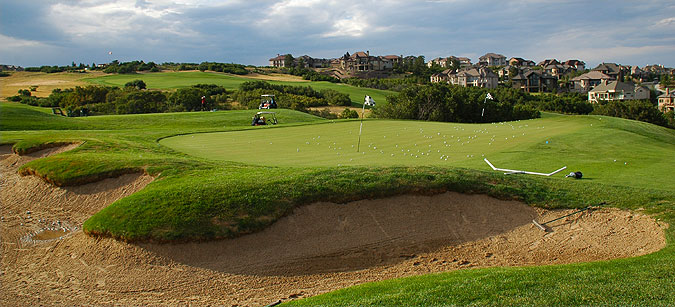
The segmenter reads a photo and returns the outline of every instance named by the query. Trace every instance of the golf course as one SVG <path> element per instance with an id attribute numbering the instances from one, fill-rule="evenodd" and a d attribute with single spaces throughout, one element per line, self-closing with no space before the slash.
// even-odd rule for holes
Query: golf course
<path id="1" fill-rule="evenodd" d="M 29 304 L 158 305 L 266 305 L 279 301 L 292 305 L 360 305 L 672 305 L 675 301 L 675 200 L 674 178 L 675 130 L 637 121 L 604 116 L 543 113 L 541 118 L 508 122 L 469 124 L 367 118 L 330 120 L 287 109 L 275 109 L 279 124 L 251 127 L 251 117 L 259 110 L 244 110 L 66 117 L 52 114 L 51 109 L 0 101 L 0 147 L 2 179 L 0 305 L 9 306 Z M 171 90 L 196 84 L 215 84 L 234 90 L 249 78 L 205 72 L 168 72 L 126 75 L 104 75 L 77 81 L 116 87 L 141 78 L 151 89 Z M 348 94 L 357 107 L 368 94 L 381 104 L 391 92 L 323 82 L 269 81 L 276 84 L 309 85 L 316 89 L 331 88 Z M 565 170 L 551 176 L 509 174 L 491 169 L 485 158 L 499 168 L 548 173 L 565 166 Z M 584 174 L 580 180 L 564 176 L 577 170 Z M 550 222 L 543 231 L 531 221 Z"/>
<path id="2" fill-rule="evenodd" d="M 215 84 L 233 90 L 246 81 L 257 80 L 268 80 L 271 84 L 297 86 L 310 86 L 316 90 L 331 89 L 350 95 L 351 99 L 354 104 L 361 104 L 365 95 L 370 95 L 375 101 L 382 102 L 386 102 L 386 96 L 395 93 L 390 91 L 374 89 L 369 89 L 350 86 L 345 84 L 322 81 L 307 81 L 297 78 L 278 78 L 263 75 L 249 76 L 242 76 L 211 72 L 189 71 L 183 71 L 181 72 L 169 72 L 137 74 L 114 74 L 87 78 L 83 78 L 82 81 L 100 85 L 121 87 L 128 82 L 135 80 L 143 80 L 149 89 L 171 89 L 182 88 L 198 84 Z"/>

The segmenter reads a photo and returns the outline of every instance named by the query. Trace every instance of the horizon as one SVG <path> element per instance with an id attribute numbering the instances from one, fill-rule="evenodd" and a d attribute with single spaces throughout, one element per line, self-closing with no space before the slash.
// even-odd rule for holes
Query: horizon
<path id="1" fill-rule="evenodd" d="M 373 55 L 425 56 L 425 60 L 448 56 L 467 57 L 474 63 L 485 53 L 499 53 L 509 58 L 518 57 L 539 62 L 546 59 L 581 60 L 590 68 L 604 62 L 632 66 L 662 65 L 675 68 L 675 38 L 669 33 L 675 33 L 675 4 L 664 0 L 632 1 L 544 1 L 540 0 L 498 1 L 439 0 L 419 1 L 352 1 L 301 0 L 251 1 L 172 0 L 60 1 L 39 2 L 18 0 L 7 0 L 0 4 L 0 63 L 25 67 L 101 63 L 134 61 L 190 63 L 215 62 L 260 66 L 268 66 L 268 60 L 277 54 L 308 55 L 315 58 L 338 58 L 346 52 L 370 51 Z"/>

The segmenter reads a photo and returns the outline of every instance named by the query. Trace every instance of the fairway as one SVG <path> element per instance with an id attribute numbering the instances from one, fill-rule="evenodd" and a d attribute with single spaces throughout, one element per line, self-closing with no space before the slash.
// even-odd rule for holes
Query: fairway
<path id="1" fill-rule="evenodd" d="M 198 84 L 215 84 L 224 87 L 229 90 L 236 90 L 243 82 L 260 80 L 260 78 L 251 78 L 244 76 L 231 75 L 222 73 L 193 71 L 185 71 L 183 72 L 169 72 L 153 73 L 131 74 L 114 74 L 91 78 L 87 78 L 82 80 L 92 83 L 101 85 L 122 87 L 128 82 L 139 79 L 146 83 L 148 88 L 157 89 L 174 89 L 187 87 Z M 370 95 L 378 103 L 382 103 L 386 102 L 386 96 L 395 93 L 391 91 L 356 87 L 350 85 L 339 83 L 334 83 L 323 81 L 272 81 L 264 80 L 272 84 L 295 86 L 311 86 L 314 90 L 332 89 L 349 95 L 353 103 L 357 104 L 361 104 L 366 95 Z"/>
<path id="2" fill-rule="evenodd" d="M 653 186 L 647 178 L 656 173 L 667 176 L 668 162 L 668 149 L 673 150 L 673 144 L 662 144 L 653 140 L 646 140 L 639 146 L 628 147 L 620 145 L 622 134 L 603 126 L 602 117 L 590 117 L 550 116 L 544 119 L 488 124 L 464 124 L 408 121 L 371 120 L 363 122 L 363 129 L 359 151 L 359 121 L 337 122 L 302 127 L 258 127 L 252 130 L 184 135 L 163 139 L 160 143 L 176 150 L 203 158 L 224 161 L 233 161 L 262 166 L 331 167 L 362 166 L 447 166 L 491 170 L 482 158 L 487 158 L 498 167 L 543 172 L 547 173 L 566 165 L 569 169 L 553 177 L 562 177 L 570 171 L 583 171 L 588 180 L 623 185 Z M 652 156 L 649 160 L 641 159 L 646 155 Z"/>

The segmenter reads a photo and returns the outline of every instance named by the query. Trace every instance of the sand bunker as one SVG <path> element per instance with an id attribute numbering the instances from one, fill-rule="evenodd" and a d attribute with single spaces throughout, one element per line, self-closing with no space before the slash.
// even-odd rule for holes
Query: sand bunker
<path id="1" fill-rule="evenodd" d="M 44 304 L 53 305 L 93 304 L 158 305 L 186 303 L 221 305 L 265 305 L 280 299 L 285 300 L 314 295 L 361 283 L 399 277 L 477 267 L 555 264 L 636 256 L 653 252 L 665 247 L 664 231 L 653 219 L 643 214 L 612 209 L 603 209 L 572 216 L 549 225 L 554 230 L 546 234 L 531 224 L 533 218 L 544 221 L 566 214 L 571 210 L 549 211 L 535 209 L 518 202 L 498 200 L 487 196 L 448 193 L 432 196 L 407 195 L 377 200 L 364 200 L 345 204 L 317 203 L 301 207 L 264 231 L 234 239 L 214 242 L 170 245 L 134 244 L 88 237 L 78 229 L 61 238 L 39 242 L 23 242 L 21 237 L 36 230 L 35 221 L 67 221 L 75 225 L 115 200 L 143 187 L 153 178 L 140 175 L 128 175 L 94 184 L 68 189 L 52 187 L 37 178 L 16 176 L 15 155 L 5 155 L 0 163 L 2 174 L 2 204 L 0 229 L 2 241 L 2 271 L 0 275 L 0 305 L 9 306 Z"/>

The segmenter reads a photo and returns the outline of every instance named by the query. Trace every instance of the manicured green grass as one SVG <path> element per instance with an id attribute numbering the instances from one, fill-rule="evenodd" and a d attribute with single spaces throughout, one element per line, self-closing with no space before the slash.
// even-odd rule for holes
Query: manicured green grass
<path id="1" fill-rule="evenodd" d="M 113 86 L 124 86 L 127 82 L 138 79 L 142 80 L 146 83 L 148 88 L 157 89 L 172 89 L 188 87 L 197 84 L 214 84 L 219 85 L 231 90 L 238 89 L 239 85 L 247 81 L 258 80 L 241 76 L 231 75 L 222 73 L 189 71 L 187 72 L 169 72 L 155 73 L 133 74 L 113 74 L 99 77 L 83 79 L 94 84 Z M 377 103 L 385 103 L 387 95 L 393 94 L 394 92 L 383 90 L 356 87 L 345 84 L 337 84 L 323 81 L 317 82 L 271 81 L 266 81 L 275 84 L 297 86 L 310 86 L 316 90 L 331 89 L 348 94 L 354 104 L 362 104 L 366 95 L 370 95 Z"/>
<path id="2" fill-rule="evenodd" d="M 337 166 L 338 152 L 347 156 L 357 132 L 357 122 L 328 121 L 290 110 L 279 110 L 281 125 L 274 127 L 249 127 L 251 111 L 204 112 L 76 118 L 63 118 L 48 114 L 48 110 L 0 102 L 0 142 L 25 152 L 47 143 L 85 142 L 75 150 L 30 162 L 21 168 L 21 172 L 34 173 L 60 185 L 77 184 L 132 171 L 142 171 L 160 176 L 144 189 L 107 207 L 85 222 L 84 229 L 89 234 L 110 236 L 126 240 L 174 241 L 210 239 L 235 236 L 262 229 L 297 206 L 321 200 L 339 202 L 409 193 L 436 193 L 446 191 L 487 194 L 504 199 L 518 199 L 533 205 L 552 208 L 571 208 L 606 201 L 613 207 L 636 210 L 640 208 L 671 225 L 675 222 L 675 191 L 667 186 L 672 180 L 672 169 L 667 160 L 675 151 L 675 131 L 648 124 L 614 118 L 546 115 L 542 119 L 492 125 L 468 125 L 406 121 L 365 121 L 361 147 L 368 152 L 358 163 Z M 526 305 L 668 305 L 673 303 L 674 265 L 673 226 L 666 230 L 668 245 L 664 250 L 648 256 L 606 262 L 542 267 L 470 270 L 388 281 L 343 290 L 296 303 L 314 305 L 427 305 L 431 304 Z M 549 171 L 565 164 L 572 170 L 584 170 L 585 180 L 503 174 L 489 170 L 481 159 L 484 153 L 497 166 Z M 398 145 L 410 149 L 427 145 L 428 158 L 391 157 Z M 199 148 L 188 148 L 189 154 L 161 145 L 171 142 L 179 145 L 194 144 L 194 139 L 201 140 L 204 156 L 195 156 Z M 307 150 L 333 157 L 303 156 Z M 435 150 L 447 150 L 448 160 L 442 160 Z M 226 149 L 207 148 L 218 142 Z M 460 145 L 445 146 L 450 138 Z"/>
<path id="3" fill-rule="evenodd" d="M 644 137 L 637 137 L 615 125 L 615 119 L 591 116 L 549 116 L 543 119 L 493 124 L 453 124 L 430 122 L 376 120 L 365 122 L 358 153 L 359 121 L 331 123 L 313 126 L 311 130 L 304 127 L 291 127 L 280 129 L 266 129 L 185 135 L 163 139 L 160 143 L 176 150 L 202 158 L 269 166 L 420 166 L 463 167 L 481 170 L 491 170 L 482 158 L 486 157 L 498 167 L 543 172 L 547 173 L 567 165 L 569 170 L 555 175 L 556 180 L 562 178 L 571 171 L 582 171 L 586 177 L 583 181 L 638 187 L 655 188 L 653 178 L 666 178 L 672 174 L 671 161 L 675 147 L 673 130 L 657 129 Z M 649 126 L 636 122 L 630 122 L 630 126 Z M 628 139 L 632 140 L 629 145 L 624 142 Z M 663 190 L 672 188 L 664 185 Z"/>

